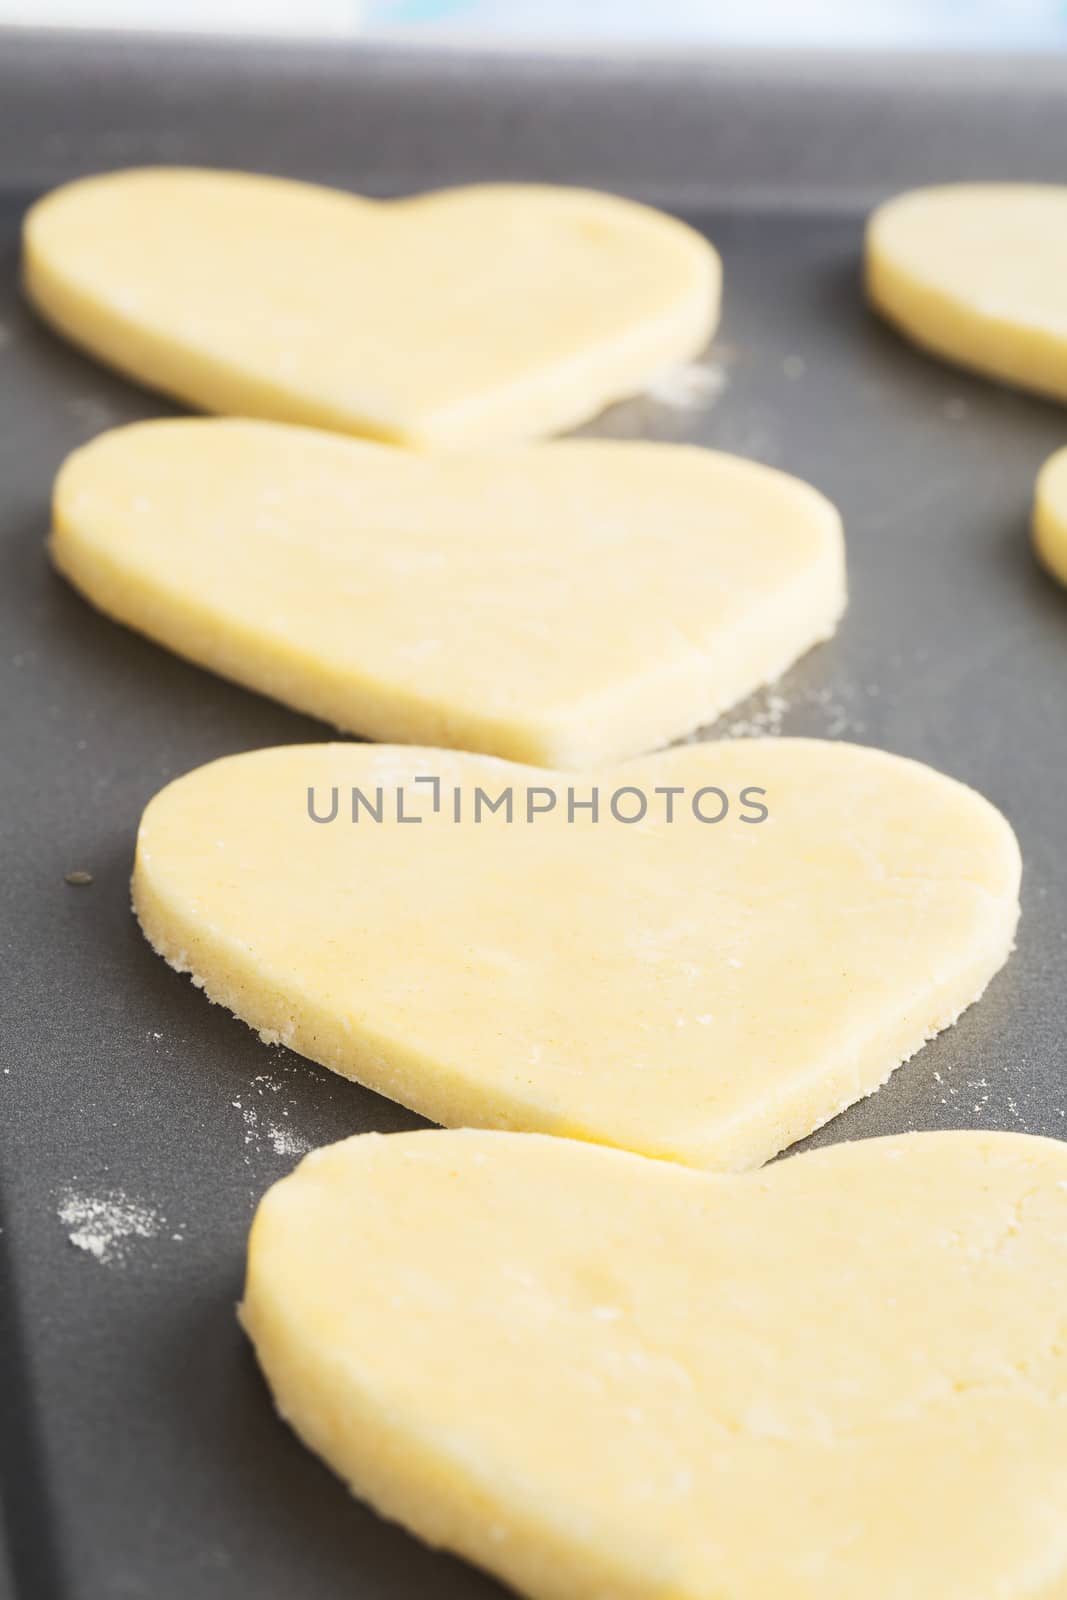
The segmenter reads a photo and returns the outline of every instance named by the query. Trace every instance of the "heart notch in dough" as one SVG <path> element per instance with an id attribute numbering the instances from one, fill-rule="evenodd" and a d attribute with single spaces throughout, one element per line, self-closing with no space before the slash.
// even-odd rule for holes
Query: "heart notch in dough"
<path id="1" fill-rule="evenodd" d="M 1019 1134 L 924 1133 L 833 1147 L 736 1178 L 701 1174 L 637 1156 L 534 1135 L 461 1131 L 358 1137 L 314 1153 L 264 1197 L 253 1224 L 242 1318 L 283 1418 L 362 1498 L 430 1543 L 464 1555 L 536 1600 L 1060 1600 L 1067 1591 L 1067 1361 L 1063 1287 L 1067 1279 L 1067 1145 Z"/>
<path id="2" fill-rule="evenodd" d="M 341 744 L 267 750 L 221 759 L 172 783 L 149 803 L 140 826 L 133 884 L 134 908 L 154 949 L 256 1030 L 442 1123 L 568 1134 L 710 1169 L 758 1165 L 883 1083 L 894 1069 L 977 998 L 1010 952 L 1018 912 L 1019 850 L 1007 821 L 975 792 L 913 761 L 841 743 L 767 738 L 680 747 L 585 779 L 447 751 Z M 477 789 L 495 801 L 510 787 L 514 810 L 474 811 Z M 733 803 L 720 823 L 717 798 L 692 799 L 713 786 Z M 349 800 L 354 789 L 381 808 L 380 822 Z M 587 807 L 597 785 L 598 820 Z"/>
<path id="3" fill-rule="evenodd" d="M 455 746 L 547 765 L 588 766 L 638 753 L 689 732 L 786 670 L 800 654 L 833 632 L 846 600 L 841 522 L 828 500 L 795 478 L 737 457 L 681 446 L 584 440 L 482 452 L 423 456 L 304 429 L 262 423 L 183 419 L 134 425 L 102 435 L 65 462 L 54 491 L 52 553 L 57 567 L 101 610 L 194 661 L 343 728 L 383 741 Z"/>
<path id="4" fill-rule="evenodd" d="M 29 298 L 46 320 L 81 347 L 146 385 L 206 411 L 304 424 L 427 448 L 496 443 L 566 430 L 702 351 L 717 323 L 721 280 L 719 257 L 704 237 L 670 216 L 616 196 L 540 185 L 483 185 L 382 202 L 302 183 L 242 173 L 170 168 L 119 172 L 79 180 L 49 194 L 29 211 L 24 228 L 23 277 Z"/>

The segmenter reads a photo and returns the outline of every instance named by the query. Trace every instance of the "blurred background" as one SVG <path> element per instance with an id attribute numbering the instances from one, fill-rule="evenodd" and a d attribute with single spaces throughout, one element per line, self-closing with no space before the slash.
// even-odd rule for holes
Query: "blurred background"
<path id="1" fill-rule="evenodd" d="M 479 44 L 502 47 L 658 47 L 667 50 L 697 46 L 923 49 L 1067 50 L 1067 0 L 742 0 L 550 0 L 0 0 L 0 22 L 9 24 L 342 37 L 388 37 L 435 43 Z"/>

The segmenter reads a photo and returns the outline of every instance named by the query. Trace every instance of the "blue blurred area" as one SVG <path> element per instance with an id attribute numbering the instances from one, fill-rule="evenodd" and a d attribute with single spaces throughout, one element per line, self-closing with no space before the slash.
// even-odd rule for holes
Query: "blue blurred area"
<path id="1" fill-rule="evenodd" d="M 557 0 L 371 0 L 366 20 L 370 27 L 410 29 L 413 33 L 492 41 L 678 45 L 693 44 L 775 47 L 865 48 L 1067 49 L 1067 0 L 743 0 L 611 0 L 610 4 Z"/>

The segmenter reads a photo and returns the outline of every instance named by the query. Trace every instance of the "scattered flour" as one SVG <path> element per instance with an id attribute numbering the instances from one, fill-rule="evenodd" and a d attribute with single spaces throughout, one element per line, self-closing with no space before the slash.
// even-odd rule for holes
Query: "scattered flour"
<path id="1" fill-rule="evenodd" d="M 280 1108 L 280 1119 L 267 1115 L 263 1107 L 246 1103 L 240 1099 L 233 1099 L 233 1108 L 240 1112 L 244 1128 L 244 1145 L 259 1150 L 269 1147 L 275 1155 L 286 1157 L 298 1157 L 308 1153 L 312 1147 L 310 1142 L 295 1132 L 285 1121 L 290 1115 L 288 1108 Z M 268 1095 L 277 1095 L 283 1087 L 282 1081 L 266 1073 L 260 1073 L 253 1077 L 249 1086 L 251 1093 L 261 1099 Z"/>
<path id="2" fill-rule="evenodd" d="M 769 690 L 763 692 L 763 705 L 758 705 L 747 715 L 727 722 L 723 730 L 725 737 L 736 738 L 777 736 L 781 734 L 784 717 L 790 709 L 790 702 L 780 693 Z"/>
<path id="3" fill-rule="evenodd" d="M 291 1128 L 283 1126 L 268 1125 L 266 1132 L 274 1153 L 280 1156 L 298 1157 L 308 1153 L 311 1147 L 309 1142 L 294 1133 Z"/>
<path id="4" fill-rule="evenodd" d="M 166 1220 L 154 1206 L 134 1201 L 120 1191 L 111 1190 L 99 1195 L 87 1194 L 68 1187 L 61 1195 L 57 1213 L 60 1221 L 68 1231 L 69 1242 L 102 1263 L 120 1263 L 126 1259 L 132 1241 L 156 1238 L 166 1227 Z M 181 1232 L 172 1232 L 171 1238 L 181 1240 Z"/>
<path id="5" fill-rule="evenodd" d="M 727 387 L 728 375 L 725 366 L 718 361 L 704 364 L 693 364 L 669 368 L 651 381 L 646 392 L 656 402 L 680 410 L 703 410 L 714 404 Z"/>
<path id="6" fill-rule="evenodd" d="M 830 739 L 843 737 L 854 738 L 866 732 L 866 724 L 855 715 L 849 703 L 853 697 L 850 692 L 835 692 L 832 688 L 825 687 L 808 691 L 802 698 L 801 703 L 818 711 L 824 718 L 823 736 Z M 867 693 L 875 699 L 878 694 L 877 686 L 868 686 Z"/>
<path id="7" fill-rule="evenodd" d="M 835 688 L 827 686 L 798 690 L 788 696 L 776 684 L 759 691 L 746 702 L 736 715 L 728 714 L 718 722 L 700 730 L 683 742 L 699 742 L 706 738 L 710 728 L 714 729 L 716 738 L 755 738 L 778 737 L 785 732 L 786 719 L 792 714 L 819 722 L 818 736 L 826 738 L 858 738 L 866 732 L 866 724 L 856 711 L 858 692 L 855 688 Z M 869 698 L 878 698 L 878 685 L 867 685 L 863 692 Z"/>

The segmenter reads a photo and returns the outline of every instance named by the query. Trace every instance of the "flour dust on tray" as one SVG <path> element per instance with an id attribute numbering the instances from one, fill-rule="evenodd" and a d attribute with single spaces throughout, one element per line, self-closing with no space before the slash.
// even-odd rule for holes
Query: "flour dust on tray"
<path id="1" fill-rule="evenodd" d="M 139 1242 L 153 1239 L 168 1233 L 172 1240 L 181 1241 L 183 1233 L 171 1228 L 157 1206 L 135 1200 L 120 1190 L 113 1189 L 95 1194 L 68 1187 L 61 1192 L 57 1213 L 72 1245 L 104 1264 L 122 1264 Z"/>

